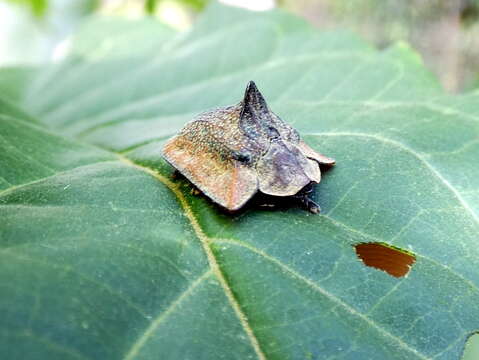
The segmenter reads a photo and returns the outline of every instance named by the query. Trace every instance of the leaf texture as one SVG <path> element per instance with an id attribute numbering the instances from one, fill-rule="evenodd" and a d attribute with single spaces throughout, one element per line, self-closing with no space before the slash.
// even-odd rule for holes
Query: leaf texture
<path id="1" fill-rule="evenodd" d="M 456 96 L 445 95 L 414 52 L 402 43 L 379 52 L 346 32 L 319 32 L 284 12 L 252 13 L 216 5 L 209 8 L 191 32 L 179 34 L 149 21 L 137 27 L 112 25 L 116 30 L 111 49 L 91 46 L 90 33 L 79 33 L 70 58 L 58 65 L 38 71 L 23 93 L 20 110 L 8 101 L 0 102 L 0 313 L 0 351 L 6 359 L 460 359 L 467 336 L 479 329 L 479 166 L 479 92 Z M 202 196 L 193 195 L 191 185 L 172 177 L 173 169 L 161 159 L 162 144 L 196 114 L 211 108 L 239 102 L 246 81 L 255 80 L 275 113 L 298 129 L 310 147 L 336 158 L 337 166 L 325 174 L 315 197 L 325 212 L 317 217 L 295 208 L 277 209 L 249 208 L 237 215 L 226 214 Z M 397 278 L 363 264 L 356 256 L 353 245 L 366 242 L 383 242 L 413 252 L 417 259 L 408 276 Z M 137 51 L 131 45 L 132 38 L 141 43 Z M 149 33 L 164 33 L 153 42 Z"/>

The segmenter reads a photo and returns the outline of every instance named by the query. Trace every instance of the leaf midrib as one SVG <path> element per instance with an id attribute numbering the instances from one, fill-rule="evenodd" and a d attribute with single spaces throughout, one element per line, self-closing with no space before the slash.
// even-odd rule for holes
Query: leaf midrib
<path id="1" fill-rule="evenodd" d="M 135 163 L 122 155 L 97 147 L 93 145 L 76 141 L 76 143 L 84 145 L 115 156 L 119 161 L 129 166 L 146 173 L 152 176 L 166 186 L 174 193 L 184 210 L 187 217 L 207 256 L 210 269 L 216 276 L 230 304 L 250 341 L 252 347 L 260 360 L 267 360 L 260 347 L 257 339 L 253 332 L 234 295 L 221 270 L 209 244 L 209 240 L 201 229 L 188 204 L 185 197 L 174 183 L 154 170 Z M 0 192 L 0 196 L 4 195 L 27 186 L 44 181 L 60 174 L 64 174 L 85 166 L 90 166 L 105 162 L 115 162 L 114 160 L 110 159 L 104 161 L 99 161 L 58 172 L 26 183 L 16 185 L 5 189 Z M 62 138 L 67 141 L 72 141 L 63 136 L 41 127 L 26 122 L 18 119 L 10 117 L 2 120 L 19 122 L 23 125 L 32 128 L 37 131 L 41 131 L 49 135 Z M 133 347 L 127 354 L 133 350 Z"/>
<path id="2" fill-rule="evenodd" d="M 169 188 L 175 194 L 189 221 L 194 231 L 200 242 L 207 257 L 210 269 L 216 276 L 230 304 L 245 332 L 259 360 L 266 360 L 266 357 L 261 349 L 258 341 L 252 329 L 249 324 L 247 319 L 233 293 L 219 265 L 210 245 L 210 240 L 206 235 L 200 226 L 194 214 L 185 197 L 177 185 L 159 173 L 152 169 L 135 163 L 129 159 L 120 155 L 117 155 L 122 162 L 149 174 Z"/>
<path id="3" fill-rule="evenodd" d="M 429 360 L 433 359 L 415 349 L 398 337 L 387 330 L 366 315 L 358 311 L 333 294 L 324 289 L 318 284 L 302 275 L 289 267 L 276 258 L 267 254 L 256 248 L 239 240 L 227 239 L 210 238 L 204 233 L 185 198 L 183 194 L 178 188 L 176 184 L 150 168 L 139 165 L 124 157 L 122 161 L 151 175 L 169 188 L 176 195 L 186 214 L 193 228 L 195 233 L 201 242 L 208 257 L 212 271 L 216 274 L 220 281 L 222 287 L 246 332 L 260 360 L 266 360 L 266 357 L 262 351 L 255 335 L 232 292 L 211 249 L 210 244 L 217 242 L 229 242 L 246 248 L 254 252 L 279 266 L 295 277 L 301 280 L 329 299 L 342 307 L 342 308 L 366 322 L 383 335 L 395 341 L 403 349 L 414 354 L 418 358 L 424 360 Z M 473 283 L 454 271 L 450 268 L 438 263 L 435 260 L 427 258 L 432 262 L 446 269 L 470 284 L 473 288 L 479 292 L 479 290 Z M 342 224 L 344 228 L 348 226 L 328 217 L 335 224 Z"/>
<path id="4" fill-rule="evenodd" d="M 216 276 L 230 304 L 248 337 L 253 348 L 260 360 L 266 360 L 266 357 L 260 346 L 259 342 L 249 324 L 246 316 L 243 312 L 239 303 L 236 299 L 220 267 L 211 247 L 212 242 L 231 241 L 236 245 L 245 247 L 263 256 L 289 272 L 291 275 L 304 281 L 321 293 L 336 302 L 349 312 L 369 323 L 382 334 L 396 341 L 404 349 L 416 355 L 419 359 L 426 360 L 432 359 L 421 353 L 387 330 L 334 295 L 328 292 L 317 284 L 289 267 L 276 258 L 267 254 L 263 254 L 259 249 L 235 239 L 221 239 L 209 238 L 201 227 L 186 199 L 176 184 L 154 170 L 148 167 L 138 164 L 118 153 L 113 152 L 91 144 L 75 141 L 78 143 L 114 155 L 119 161 L 150 175 L 169 188 L 176 196 L 186 215 L 208 258 L 210 269 Z M 388 142 L 400 147 L 414 155 L 441 179 L 442 177 L 425 159 L 419 158 L 417 153 L 400 142 L 381 136 L 372 134 L 349 132 L 332 132 L 317 134 L 308 134 L 314 136 L 326 135 L 335 136 L 365 136 L 375 138 L 379 141 Z M 450 268 L 424 256 L 420 255 L 453 273 L 469 284 L 474 290 L 479 292 L 479 287 Z M 58 173 L 50 176 L 27 183 L 3 190 L 2 193 L 19 188 L 58 175 Z M 40 127 L 39 129 L 54 136 L 63 138 L 68 141 L 72 141 L 63 136 Z M 37 126 L 11 117 L 11 120 L 17 121 L 37 129 Z M 332 218 L 328 219 L 353 231 L 356 231 Z M 125 356 L 129 354 L 144 335 L 133 344 Z M 105 160 L 83 165 L 88 166 L 103 162 L 108 162 L 113 160 Z M 456 190 L 449 184 L 450 189 L 454 194 Z M 163 311 L 157 318 L 165 316 Z M 361 233 L 361 234 L 370 238 L 373 236 Z M 72 168 L 61 173 L 72 171 Z"/>

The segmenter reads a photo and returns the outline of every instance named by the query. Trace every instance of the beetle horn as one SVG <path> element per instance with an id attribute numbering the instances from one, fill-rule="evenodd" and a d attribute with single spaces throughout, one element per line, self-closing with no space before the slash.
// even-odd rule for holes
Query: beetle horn
<path id="1" fill-rule="evenodd" d="M 254 143 L 259 144 L 262 149 L 266 149 L 270 141 L 266 132 L 266 124 L 268 123 L 271 116 L 265 100 L 253 81 L 250 81 L 246 88 L 244 98 L 241 103 L 241 111 L 239 124 L 244 133 L 248 138 L 252 139 Z"/>
<path id="2" fill-rule="evenodd" d="M 243 103 L 244 107 L 250 106 L 255 112 L 263 113 L 268 112 L 268 108 L 265 100 L 253 81 L 249 81 L 246 88 L 244 96 Z"/>

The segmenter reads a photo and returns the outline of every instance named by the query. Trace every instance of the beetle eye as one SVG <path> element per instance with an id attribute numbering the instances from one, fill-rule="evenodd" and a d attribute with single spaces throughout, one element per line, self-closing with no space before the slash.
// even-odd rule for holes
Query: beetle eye
<path id="1" fill-rule="evenodd" d="M 276 139 L 280 137 L 280 135 L 277 129 L 271 126 L 269 126 L 268 129 L 268 133 L 269 137 L 272 137 L 270 138 Z"/>
<path id="2" fill-rule="evenodd" d="M 234 151 L 232 154 L 233 159 L 234 159 L 241 162 L 247 163 L 251 162 L 251 156 L 247 153 L 238 152 Z"/>

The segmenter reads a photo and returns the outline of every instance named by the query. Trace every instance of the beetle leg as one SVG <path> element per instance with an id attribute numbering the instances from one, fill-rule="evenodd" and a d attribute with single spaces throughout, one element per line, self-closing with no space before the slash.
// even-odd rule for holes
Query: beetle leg
<path id="1" fill-rule="evenodd" d="M 305 209 L 311 212 L 312 213 L 316 214 L 320 213 L 321 210 L 319 205 L 305 194 L 304 194 L 300 200 Z"/>
<path id="2" fill-rule="evenodd" d="M 313 193 L 314 189 L 314 185 L 315 184 L 311 183 L 306 186 L 299 192 L 295 195 L 293 197 L 297 199 L 304 208 L 312 213 L 316 214 L 320 212 L 320 207 L 315 201 L 314 202 L 310 196 Z"/>
<path id="3" fill-rule="evenodd" d="M 312 193 L 313 193 L 314 189 L 314 184 L 315 183 L 311 182 L 303 188 L 298 194 L 304 194 L 308 195 Z"/>

